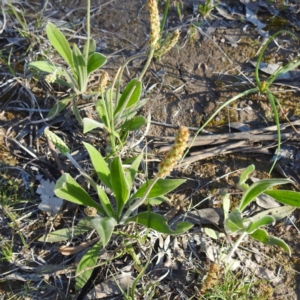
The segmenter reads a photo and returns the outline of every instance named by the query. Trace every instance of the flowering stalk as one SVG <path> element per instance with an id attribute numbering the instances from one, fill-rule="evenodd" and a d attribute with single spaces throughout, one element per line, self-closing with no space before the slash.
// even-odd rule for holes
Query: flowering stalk
<path id="1" fill-rule="evenodd" d="M 170 173 L 181 158 L 185 149 L 186 149 L 189 136 L 189 132 L 187 127 L 181 126 L 183 127 L 180 127 L 176 137 L 175 142 L 173 146 L 167 153 L 162 160 L 158 167 L 158 172 L 157 176 L 158 178 L 162 178 L 170 174 Z"/>
<path id="2" fill-rule="evenodd" d="M 160 48 L 155 50 L 154 55 L 154 57 L 160 57 L 166 53 L 175 46 L 178 41 L 179 37 L 180 34 L 178 29 L 177 29 L 168 37 L 166 39 L 163 43 Z"/>
<path id="3" fill-rule="evenodd" d="M 157 49 L 159 48 L 160 30 L 160 24 L 159 13 L 156 0 L 148 0 L 148 6 L 150 14 L 150 48 L 153 49 Z"/>
<path id="4" fill-rule="evenodd" d="M 175 142 L 173 146 L 167 153 L 161 162 L 158 167 L 158 172 L 154 179 L 151 182 L 147 188 L 143 197 L 139 199 L 132 205 L 128 209 L 122 218 L 120 224 L 124 223 L 126 221 L 133 211 L 137 209 L 141 205 L 142 205 L 148 196 L 151 190 L 158 180 L 170 174 L 170 173 L 175 166 L 178 160 L 182 157 L 183 153 L 187 146 L 187 142 L 189 137 L 189 132 L 187 127 L 181 126 L 179 130 L 175 139 Z"/>
<path id="5" fill-rule="evenodd" d="M 109 76 L 107 72 L 103 71 L 100 77 L 97 89 L 98 92 L 104 91 L 106 87 L 108 82 Z"/>

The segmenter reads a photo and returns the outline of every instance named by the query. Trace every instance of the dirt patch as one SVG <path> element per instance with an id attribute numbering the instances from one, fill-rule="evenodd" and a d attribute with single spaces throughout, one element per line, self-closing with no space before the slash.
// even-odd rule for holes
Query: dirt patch
<path id="1" fill-rule="evenodd" d="M 254 68 L 250 61 L 255 60 L 263 44 L 263 37 L 258 27 L 247 21 L 244 2 L 223 1 L 219 8 L 224 10 L 214 10 L 205 20 L 195 13 L 195 3 L 191 1 L 173 1 L 169 11 L 166 32 L 181 28 L 179 44 L 160 60 L 152 61 L 144 79 L 144 97 L 150 99 L 140 112 L 146 117 L 150 112 L 153 123 L 147 134 L 148 150 L 155 152 L 160 147 L 152 141 L 159 138 L 163 145 L 168 144 L 168 138 L 173 137 L 177 126 L 189 126 L 193 133 L 227 100 L 255 86 Z M 261 153 L 244 152 L 235 154 L 219 155 L 193 163 L 184 169 L 174 171 L 171 176 L 188 178 L 188 184 L 181 188 L 166 206 L 156 209 L 166 212 L 177 206 L 177 213 L 182 214 L 191 208 L 221 208 L 219 192 L 223 189 L 232 195 L 233 208 L 240 199 L 239 191 L 236 187 L 240 173 L 230 173 L 236 170 L 241 170 L 251 164 L 256 165 L 256 178 L 267 178 L 276 145 L 275 141 L 260 143 L 269 150 Z M 57 253 L 57 246 L 35 242 L 45 231 L 72 226 L 74 206 L 67 206 L 57 221 L 38 211 L 25 222 L 21 219 L 19 225 L 27 242 L 27 248 L 18 237 L 13 249 L 27 257 L 27 263 L 21 267 L 14 262 L 10 264 L 1 264 L 5 272 L 10 272 L 14 267 L 18 268 L 16 277 L 5 275 L 10 281 L 24 279 L 25 283 L 16 288 L 18 294 L 24 287 L 31 288 L 32 300 L 41 297 L 48 299 L 72 299 L 74 290 L 74 278 L 69 279 L 69 273 L 51 270 L 42 275 L 36 271 L 39 264 L 73 266 L 80 260 L 80 254 L 67 258 Z M 97 42 L 97 49 L 108 56 L 108 62 L 103 69 L 113 78 L 118 68 L 129 56 L 145 51 L 148 40 L 148 12 L 145 3 L 137 0 L 123 0 L 122 4 L 118 1 L 109 1 L 99 6 L 98 1 L 92 1 L 92 34 Z M 180 240 L 177 252 L 167 251 L 170 243 L 167 238 L 151 236 L 146 244 L 134 249 L 140 253 L 147 253 L 147 247 L 155 244 L 155 251 L 160 254 L 161 261 L 152 262 L 152 270 L 143 279 L 145 284 L 156 281 L 164 275 L 164 271 L 172 268 L 175 277 L 168 275 L 157 288 L 153 299 L 181 299 L 178 289 L 184 292 L 185 297 L 193 297 L 204 273 L 198 270 L 203 266 L 207 266 L 206 255 L 200 245 L 213 242 L 198 242 L 204 234 L 200 224 L 195 226 L 194 231 Z M 284 239 L 292 249 L 292 258 L 273 247 L 264 247 L 250 240 L 242 244 L 248 258 L 276 274 L 281 279 L 271 299 L 298 299 L 300 295 L 298 272 L 299 266 L 299 214 L 296 210 L 293 221 L 294 225 L 281 223 L 269 228 L 270 233 Z M 12 133 L 9 137 L 26 146 L 27 150 L 12 142 L 7 145 L 13 153 L 18 154 L 18 160 L 6 159 L 8 151 L 1 152 L 4 164 L 24 166 L 27 173 L 35 175 L 41 171 L 54 182 L 60 175 L 54 162 L 47 152 L 47 146 L 39 134 L 45 124 L 34 123 L 39 117 L 39 112 L 29 116 L 25 108 L 12 124 L 7 116 L 2 120 L 0 137 Z M 274 118 L 270 104 L 264 95 L 253 93 L 232 103 L 217 114 L 205 129 L 210 133 L 232 133 L 240 131 L 232 123 L 239 123 L 253 130 L 274 125 Z M 255 15 L 261 23 L 265 23 L 270 35 L 284 27 L 298 36 L 300 19 L 296 12 L 298 3 L 283 8 L 280 4 L 272 3 L 262 7 L 253 1 Z M 85 16 L 86 2 L 61 4 L 56 1 L 48 1 L 43 14 L 53 20 L 80 32 L 71 40 L 82 46 L 84 41 L 79 37 L 85 35 L 81 27 Z M 283 107 L 278 114 L 282 123 L 288 123 L 287 118 L 294 122 L 300 116 L 298 80 L 278 81 L 271 87 Z M 266 50 L 265 63 L 285 64 L 297 54 L 298 41 L 288 36 L 280 35 Z M 68 112 L 64 112 L 63 116 L 53 125 L 62 133 L 78 159 L 85 160 L 81 143 L 85 138 L 81 133 L 75 134 L 80 130 Z M 41 81 L 35 85 L 39 108 L 49 109 L 53 103 L 52 90 Z M 137 58 L 127 66 L 124 82 L 136 77 L 146 60 Z M 2 108 L 9 113 L 18 114 L 6 107 L 23 107 L 6 91 L 3 83 L 8 77 L 2 74 L 1 88 L 6 100 Z M 95 285 L 106 280 L 105 273 L 116 271 L 115 267 L 108 266 L 98 270 L 99 274 L 94 275 Z M 299 159 L 283 163 L 295 178 L 299 177 Z M 130 254 L 125 252 L 116 264 L 120 270 L 125 270 L 132 261 Z M 4 229 L 0 233 L 3 239 L 11 241 L 13 233 L 3 234 L 10 227 L 4 213 Z M 105 134 L 97 140 L 100 149 L 104 152 L 106 139 Z M 210 151 L 210 145 L 202 145 L 192 151 Z M 48 294 L 43 290 L 48 279 L 53 288 Z M 19 99 L 26 94 L 26 103 L 30 103 L 29 93 L 13 94 Z M 299 138 L 286 143 L 299 148 Z M 33 153 L 44 158 L 34 165 Z M 29 276 L 26 267 L 31 268 L 39 277 Z M 275 170 L 271 176 L 281 178 L 282 172 Z M 188 257 L 192 252 L 197 254 L 193 261 L 188 261 Z M 34 262 L 29 257 L 29 249 L 36 255 Z M 77 246 L 82 240 L 73 240 L 70 246 Z M 150 167 L 150 172 L 156 172 L 156 166 L 154 162 Z M 70 172 L 74 171 L 65 160 L 64 165 Z M 259 249 L 262 259 L 250 249 Z M 76 208 L 76 215 L 84 215 L 80 208 Z M 212 244 L 219 249 L 222 241 Z M 262 80 L 268 77 L 265 73 L 260 73 Z M 24 211 L 28 211 L 31 204 L 27 203 Z M 132 267 L 131 271 L 136 278 L 137 274 Z M 177 243 L 176 238 L 172 238 L 173 245 Z M 160 4 L 161 14 L 165 5 Z M 41 289 L 38 281 L 44 282 Z M 26 71 L 21 60 L 22 71 Z M 247 146 L 257 146 L 257 142 Z M 164 298 L 164 288 L 168 295 Z M 38 202 L 34 200 L 35 210 Z M 223 224 L 214 224 L 219 228 Z M 18 52 L 14 45 L 13 52 Z M 1 147 L 5 148 L 1 139 Z M 4 294 L 10 291 L 0 291 Z M 28 279 L 33 283 L 27 284 Z M 88 139 L 95 141 L 94 137 Z"/>

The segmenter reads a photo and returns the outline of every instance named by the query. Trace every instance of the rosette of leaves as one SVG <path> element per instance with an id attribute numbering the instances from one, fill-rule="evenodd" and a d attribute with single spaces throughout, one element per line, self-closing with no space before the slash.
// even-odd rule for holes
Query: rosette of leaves
<path id="1" fill-rule="evenodd" d="M 89 80 L 91 73 L 103 66 L 107 60 L 105 56 L 97 52 L 96 51 L 96 44 L 94 39 L 88 38 L 82 52 L 74 42 L 72 49 L 64 34 L 52 23 L 50 21 L 46 26 L 46 31 L 49 41 L 53 47 L 63 59 L 67 67 L 60 64 L 54 64 L 45 60 L 41 61 L 31 62 L 28 66 L 46 74 L 50 74 L 45 78 L 51 82 L 55 82 L 61 85 L 71 88 L 75 93 L 75 95 L 79 95 L 83 96 L 86 93 Z M 48 116 L 59 113 L 63 109 L 65 108 L 72 98 L 73 97 L 67 97 L 59 102 L 50 112 Z"/>
<path id="2" fill-rule="evenodd" d="M 297 207 L 300 207 L 300 193 L 295 191 L 271 189 L 272 187 L 285 184 L 293 184 L 293 181 L 289 179 L 280 179 L 276 178 L 259 180 L 250 186 L 246 183 L 250 175 L 255 169 L 254 165 L 249 165 L 242 173 L 239 180 L 239 188 L 244 192 L 241 200 L 239 206 L 229 213 L 230 201 L 228 195 L 223 196 L 223 206 L 225 218 L 225 230 L 227 234 L 232 235 L 239 236 L 239 237 L 227 258 L 227 262 L 229 262 L 233 254 L 244 238 L 248 235 L 266 245 L 275 245 L 280 247 L 291 254 L 290 247 L 281 239 L 276 237 L 270 236 L 266 230 L 261 228 L 261 227 L 270 225 L 292 213 Z M 244 212 L 247 206 L 257 198 L 261 194 L 269 195 L 279 202 L 286 205 L 263 211 L 250 217 L 244 217 Z"/>
<path id="3" fill-rule="evenodd" d="M 136 213 L 136 209 L 144 203 L 149 204 L 160 202 L 164 200 L 164 195 L 173 190 L 186 181 L 183 179 L 162 179 L 155 178 L 146 182 L 133 193 L 133 184 L 143 157 L 143 152 L 135 158 L 129 167 L 124 167 L 119 157 L 115 157 L 108 164 L 96 148 L 88 143 L 83 143 L 90 157 L 94 169 L 100 183 L 96 183 L 92 178 L 81 169 L 71 156 L 62 140 L 58 138 L 52 138 L 53 134 L 46 133 L 58 149 L 63 149 L 63 154 L 67 156 L 96 191 L 98 196 L 98 201 L 92 198 L 86 190 L 80 186 L 70 174 L 66 173 L 59 178 L 55 186 L 54 191 L 56 196 L 77 204 L 90 207 L 95 208 L 97 212 L 95 216 L 87 216 L 84 222 L 81 221 L 73 230 L 74 235 L 84 233 L 88 228 L 96 230 L 101 240 L 95 245 L 84 255 L 79 264 L 76 273 L 76 288 L 78 289 L 82 287 L 93 271 L 91 270 L 84 271 L 85 268 L 95 266 L 99 252 L 102 248 L 106 246 L 111 238 L 116 227 L 131 222 L 135 222 L 162 233 L 179 235 L 190 229 L 193 225 L 187 222 L 180 222 L 174 230 L 170 228 L 166 218 L 149 210 L 142 212 Z M 70 233 L 68 229 L 62 229 L 51 233 L 47 236 L 46 241 L 51 242 L 61 241 L 70 238 Z M 110 196 L 107 195 L 106 188 L 111 191 Z M 41 237 L 40 242 L 46 239 Z"/>

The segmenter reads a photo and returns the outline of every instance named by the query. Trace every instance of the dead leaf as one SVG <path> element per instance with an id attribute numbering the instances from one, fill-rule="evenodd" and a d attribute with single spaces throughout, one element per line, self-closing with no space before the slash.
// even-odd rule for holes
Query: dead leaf
<path id="1" fill-rule="evenodd" d="M 39 209 L 45 212 L 47 212 L 48 215 L 52 216 L 56 215 L 59 211 L 63 203 L 63 200 L 59 198 L 55 197 L 54 192 L 55 183 L 50 181 L 49 179 L 45 180 L 44 179 L 40 179 L 40 184 L 35 192 L 39 194 L 42 201 L 38 206 Z"/>

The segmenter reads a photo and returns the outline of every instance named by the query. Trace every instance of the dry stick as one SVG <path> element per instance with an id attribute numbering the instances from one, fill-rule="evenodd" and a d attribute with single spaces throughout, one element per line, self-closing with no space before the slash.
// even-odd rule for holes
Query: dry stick
<path id="1" fill-rule="evenodd" d="M 278 134 L 265 134 L 255 135 L 248 132 L 243 132 L 241 133 L 235 133 L 221 134 L 205 136 L 198 136 L 195 141 L 196 142 L 192 143 L 192 139 L 189 140 L 189 147 L 194 147 L 198 146 L 211 145 L 221 144 L 227 142 L 231 140 L 235 141 L 236 140 L 245 140 L 250 142 L 271 141 L 276 140 L 278 136 L 276 135 Z M 296 135 L 295 134 L 294 131 L 290 131 L 292 132 L 282 133 L 282 138 L 287 139 L 292 137 Z M 172 146 L 173 145 L 168 145 L 166 146 L 161 147 L 156 151 L 159 153 L 168 151 Z"/>

